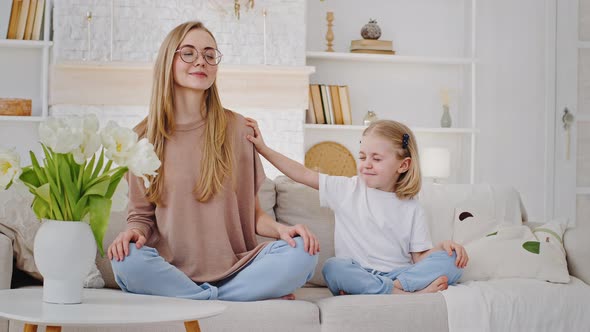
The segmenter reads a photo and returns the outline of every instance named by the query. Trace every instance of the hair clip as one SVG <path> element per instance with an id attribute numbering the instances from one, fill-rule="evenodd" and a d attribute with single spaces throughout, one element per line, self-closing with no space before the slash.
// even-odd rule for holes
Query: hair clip
<path id="1" fill-rule="evenodd" d="M 402 147 L 403 149 L 407 149 L 409 142 L 409 135 L 406 133 L 404 133 L 402 137 Z"/>

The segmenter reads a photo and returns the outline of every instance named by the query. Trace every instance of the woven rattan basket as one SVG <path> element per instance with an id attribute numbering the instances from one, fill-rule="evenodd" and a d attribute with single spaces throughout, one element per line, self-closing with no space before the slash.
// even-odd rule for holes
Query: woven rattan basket
<path id="1" fill-rule="evenodd" d="M 335 142 L 325 141 L 312 146 L 306 153 L 305 158 L 305 166 L 309 168 L 325 174 L 340 176 L 346 176 L 350 177 L 357 174 L 355 159 L 347 148 L 340 144 Z"/>

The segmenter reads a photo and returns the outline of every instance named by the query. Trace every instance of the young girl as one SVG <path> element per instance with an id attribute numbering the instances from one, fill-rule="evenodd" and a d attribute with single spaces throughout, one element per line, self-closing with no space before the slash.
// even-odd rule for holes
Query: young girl
<path id="1" fill-rule="evenodd" d="M 117 283 L 125 291 L 136 293 L 204 300 L 250 301 L 281 297 L 292 299 L 291 293 L 311 278 L 317 262 L 318 243 L 314 235 L 303 225 L 287 227 L 276 222 L 261 209 L 257 193 L 265 178 L 260 159 L 253 146 L 243 138 L 251 129 L 246 126 L 244 117 L 223 108 L 216 87 L 217 69 L 222 57 L 212 33 L 199 22 L 187 22 L 176 27 L 167 36 L 160 47 L 154 67 L 154 76 L 149 115 L 137 127 L 138 134 L 153 143 L 162 165 L 147 191 L 140 178 L 129 175 L 129 199 L 127 229 L 116 238 L 108 249 Z M 280 240 L 257 244 L 255 233 Z"/>
<path id="2" fill-rule="evenodd" d="M 358 176 L 350 178 L 317 173 L 267 147 L 262 138 L 256 121 L 247 118 L 247 124 L 254 129 L 254 136 L 247 134 L 247 139 L 253 143 L 261 154 L 286 175 L 296 181 L 319 190 L 320 205 L 333 209 L 336 221 L 334 239 L 336 256 L 326 261 L 322 272 L 332 294 L 355 294 L 426 293 L 444 290 L 459 279 L 468 260 L 467 254 L 462 246 L 451 241 L 444 241 L 434 248 L 431 243 L 424 211 L 414 197 L 420 191 L 421 179 L 416 139 L 410 129 L 399 122 L 385 120 L 374 122 L 364 131 L 360 146 Z"/>

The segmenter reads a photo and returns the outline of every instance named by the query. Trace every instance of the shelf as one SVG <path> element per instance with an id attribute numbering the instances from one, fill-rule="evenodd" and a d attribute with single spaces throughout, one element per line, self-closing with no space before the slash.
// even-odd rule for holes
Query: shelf
<path id="1" fill-rule="evenodd" d="M 577 187 L 576 190 L 576 194 L 581 195 L 590 195 L 590 187 Z"/>
<path id="2" fill-rule="evenodd" d="M 0 115 L 0 123 L 3 122 L 40 122 L 45 120 L 45 117 L 41 116 L 12 116 Z"/>
<path id="3" fill-rule="evenodd" d="M 328 60 L 353 61 L 373 62 L 392 63 L 426 64 L 447 65 L 465 65 L 472 64 L 477 61 L 473 58 L 463 58 L 441 57 L 408 56 L 402 55 L 387 55 L 373 54 L 351 53 L 325 52 L 307 52 L 306 55 L 307 59 Z"/>
<path id="4" fill-rule="evenodd" d="M 468 128 L 444 128 L 414 127 L 410 127 L 414 133 L 429 133 L 452 134 L 473 134 L 478 133 L 478 129 Z M 362 131 L 368 127 L 360 125 L 336 125 L 314 124 L 304 124 L 304 128 L 307 130 L 322 130 L 345 131 Z"/>
<path id="5" fill-rule="evenodd" d="M 51 47 L 53 43 L 54 42 L 48 41 L 42 41 L 22 40 L 4 39 L 0 39 L 0 47 L 5 48 L 44 48 Z"/>

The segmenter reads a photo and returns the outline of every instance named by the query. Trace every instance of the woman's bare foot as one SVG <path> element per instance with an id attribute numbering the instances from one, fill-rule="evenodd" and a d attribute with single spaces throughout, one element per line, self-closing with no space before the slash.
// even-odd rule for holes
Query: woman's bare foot
<path id="1" fill-rule="evenodd" d="M 448 287 L 448 278 L 445 276 L 441 276 L 435 280 L 425 288 L 421 290 L 414 292 L 410 292 L 404 291 L 399 280 L 395 280 L 394 283 L 393 294 L 413 294 L 430 293 L 434 293 L 440 291 L 446 290 Z"/>
<path id="2" fill-rule="evenodd" d="M 348 293 L 347 293 L 342 290 L 340 290 L 339 293 L 339 295 L 348 295 Z"/>

